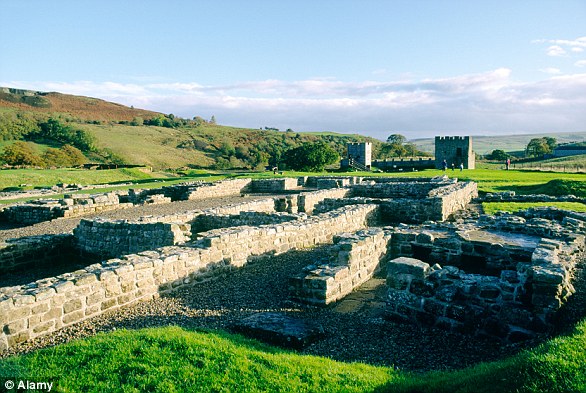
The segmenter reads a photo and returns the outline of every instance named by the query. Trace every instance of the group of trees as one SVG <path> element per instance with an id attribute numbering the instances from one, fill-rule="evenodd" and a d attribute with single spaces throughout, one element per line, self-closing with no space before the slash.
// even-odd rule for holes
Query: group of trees
<path id="1" fill-rule="evenodd" d="M 526 148 L 526 156 L 531 157 L 541 157 L 547 154 L 551 154 L 557 145 L 557 141 L 556 138 L 550 137 L 543 137 L 541 138 L 535 138 L 531 139 Z"/>
<path id="2" fill-rule="evenodd" d="M 0 154 L 0 160 L 6 164 L 16 166 L 27 166 L 64 167 L 77 166 L 87 162 L 84 153 L 97 152 L 96 141 L 92 135 L 84 131 L 63 123 L 59 119 L 50 118 L 45 121 L 40 121 L 29 115 L 22 113 L 4 115 L 0 121 L 0 135 L 4 140 L 15 139 L 19 140 L 5 147 Z M 50 147 L 39 153 L 34 149 L 34 145 L 27 142 L 36 142 L 60 147 Z"/>
<path id="3" fill-rule="evenodd" d="M 407 142 L 406 137 L 400 134 L 392 134 L 387 138 L 386 143 L 382 143 L 376 154 L 376 158 L 383 159 L 389 158 L 404 157 L 429 156 L 429 153 L 419 151 L 413 143 Z"/>
<path id="4" fill-rule="evenodd" d="M 557 146 L 557 142 L 556 138 L 552 137 L 544 137 L 540 138 L 534 138 L 530 140 L 525 149 L 525 157 L 532 158 L 536 158 L 545 156 L 547 154 L 551 154 Z M 503 150 L 499 149 L 495 149 L 484 157 L 489 160 L 500 161 L 505 161 L 513 157 L 512 155 L 507 153 Z"/>
<path id="5" fill-rule="evenodd" d="M 8 165 L 17 166 L 32 166 L 55 167 L 69 167 L 81 165 L 86 162 L 86 158 L 82 152 L 74 146 L 67 144 L 58 149 L 56 148 L 48 148 L 40 155 L 36 152 L 31 143 L 22 141 L 18 141 L 5 147 L 0 155 L 0 160 Z"/>

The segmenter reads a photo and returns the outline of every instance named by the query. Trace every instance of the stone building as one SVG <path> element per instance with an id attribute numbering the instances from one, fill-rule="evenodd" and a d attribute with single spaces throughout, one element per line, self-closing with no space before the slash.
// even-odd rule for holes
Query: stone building
<path id="1" fill-rule="evenodd" d="M 372 163 L 372 143 L 368 142 L 362 143 L 347 143 L 347 157 L 341 161 L 341 167 L 346 168 L 354 166 L 353 163 L 357 165 L 361 169 L 366 168 L 364 169 L 370 170 Z"/>
<path id="2" fill-rule="evenodd" d="M 475 156 L 472 147 L 472 140 L 470 136 L 463 136 L 445 137 L 435 136 L 435 160 L 436 168 L 441 169 L 443 160 L 446 160 L 449 169 L 453 164 L 457 169 L 462 163 L 464 169 L 475 169 Z"/>

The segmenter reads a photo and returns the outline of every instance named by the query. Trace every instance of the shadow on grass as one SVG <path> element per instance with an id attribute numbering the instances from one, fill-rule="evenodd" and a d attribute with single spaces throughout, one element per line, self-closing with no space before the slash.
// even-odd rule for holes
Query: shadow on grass
<path id="1" fill-rule="evenodd" d="M 557 180 L 552 180 L 546 183 L 530 185 L 508 185 L 496 187 L 498 190 L 507 191 L 513 191 L 518 195 L 543 194 L 553 196 L 559 196 L 574 195 L 580 197 L 586 197 L 586 183 L 581 181 L 567 180 L 555 179 Z"/>

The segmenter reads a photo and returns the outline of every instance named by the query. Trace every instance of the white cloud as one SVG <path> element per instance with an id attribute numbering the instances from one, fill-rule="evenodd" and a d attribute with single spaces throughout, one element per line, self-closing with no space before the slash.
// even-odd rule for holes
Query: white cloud
<path id="1" fill-rule="evenodd" d="M 560 69 L 558 68 L 552 67 L 548 67 L 546 68 L 538 70 L 544 73 L 553 75 L 557 75 L 562 73 Z"/>
<path id="2" fill-rule="evenodd" d="M 573 64 L 577 67 L 586 67 L 586 60 L 581 60 L 576 62 Z"/>
<path id="3" fill-rule="evenodd" d="M 563 56 L 567 53 L 565 49 L 558 45 L 555 45 L 548 47 L 546 52 L 548 56 L 558 57 L 559 56 Z"/>
<path id="4" fill-rule="evenodd" d="M 575 53 L 582 53 L 586 48 L 586 36 L 572 40 L 560 39 L 545 39 L 535 40 L 531 43 L 538 44 L 550 44 L 546 50 L 546 55 L 556 57 L 567 56 L 569 51 Z"/>
<path id="5" fill-rule="evenodd" d="M 411 138 L 450 133 L 492 134 L 522 132 L 583 131 L 586 123 L 586 74 L 556 75 L 538 82 L 524 83 L 513 80 L 511 69 L 501 68 L 486 73 L 463 75 L 450 78 L 382 82 L 374 81 L 348 82 L 326 78 L 295 81 L 272 80 L 248 81 L 226 85 L 204 85 L 196 82 L 182 83 L 149 83 L 145 84 L 83 81 L 77 82 L 12 82 L 0 81 L 0 86 L 6 86 L 93 96 L 139 107 L 187 117 L 200 116 L 208 118 L 215 114 L 220 124 L 257 128 L 266 126 L 303 131 L 329 130 L 343 132 L 358 132 L 384 139 L 389 131 L 398 130 Z M 549 73 L 558 74 L 556 69 L 546 69 Z"/>

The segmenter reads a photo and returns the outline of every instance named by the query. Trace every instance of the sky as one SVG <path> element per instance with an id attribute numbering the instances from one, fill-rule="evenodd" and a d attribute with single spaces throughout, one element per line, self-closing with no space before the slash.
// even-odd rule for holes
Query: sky
<path id="1" fill-rule="evenodd" d="M 385 140 L 389 134 L 400 133 L 411 139 L 447 135 L 504 135 L 508 134 L 586 131 L 586 0 L 450 0 L 281 0 L 201 1 L 128 0 L 76 1 L 56 0 L 0 0 L 0 86 L 89 96 L 188 118 L 214 116 L 219 124 L 253 128 L 268 127 L 298 131 L 331 131 L 366 135 Z"/>

